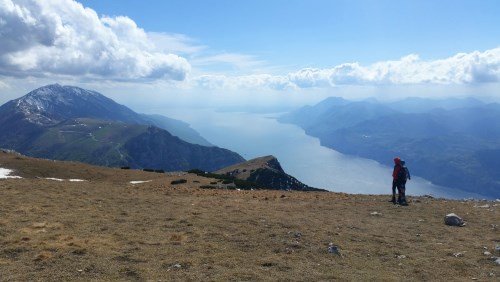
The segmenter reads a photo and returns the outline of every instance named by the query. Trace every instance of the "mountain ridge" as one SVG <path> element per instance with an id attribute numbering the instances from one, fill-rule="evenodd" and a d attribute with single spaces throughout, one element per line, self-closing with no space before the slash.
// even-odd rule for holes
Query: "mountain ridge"
<path id="1" fill-rule="evenodd" d="M 93 164 L 119 166 L 150 167 L 153 163 L 157 169 L 178 170 L 197 168 L 211 171 L 244 160 L 241 156 L 231 151 L 213 146 L 204 146 L 187 142 L 156 125 L 169 122 L 186 129 L 186 125 L 169 118 L 159 120 L 157 116 L 152 117 L 139 114 L 97 92 L 76 87 L 54 84 L 35 89 L 24 96 L 6 103 L 0 107 L 0 146 L 12 149 L 28 155 L 65 160 L 83 160 Z M 136 137 L 145 134 L 155 139 L 154 147 L 142 147 L 133 142 L 139 142 Z M 140 153 L 144 151 L 155 152 L 149 154 L 149 158 L 144 158 Z M 134 148 L 137 152 L 130 151 L 126 148 Z M 158 129 L 150 131 L 153 127 Z"/>
<path id="2" fill-rule="evenodd" d="M 350 102 L 355 105 L 364 104 L 364 108 L 357 106 L 355 112 L 349 103 L 336 104 L 329 107 L 317 106 L 309 106 L 284 115 L 279 121 L 298 125 L 304 129 L 306 134 L 319 138 L 322 145 L 346 154 L 373 159 L 385 165 L 392 166 L 392 157 L 399 156 L 404 158 L 414 174 L 425 178 L 436 184 L 479 194 L 491 198 L 500 197 L 500 174 L 492 169 L 491 165 L 499 163 L 495 159 L 500 159 L 500 126 L 500 105 L 495 103 L 486 104 L 474 99 L 459 99 L 443 100 L 434 105 L 433 100 L 418 99 L 414 108 L 411 103 L 412 99 L 406 99 L 404 102 L 406 109 L 398 111 L 392 106 L 377 102 L 366 101 Z M 412 108 L 427 109 L 423 112 L 419 110 L 407 110 Z"/>

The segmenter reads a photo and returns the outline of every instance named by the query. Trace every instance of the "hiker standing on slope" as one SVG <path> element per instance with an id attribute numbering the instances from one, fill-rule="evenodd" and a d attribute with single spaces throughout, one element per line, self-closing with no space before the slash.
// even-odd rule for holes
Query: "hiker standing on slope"
<path id="1" fill-rule="evenodd" d="M 391 202 L 395 204 L 396 204 L 396 197 L 395 199 L 396 191 L 396 187 L 398 191 L 398 198 L 397 202 L 401 205 L 407 205 L 405 194 L 405 185 L 407 177 L 407 168 L 403 166 L 401 159 L 398 157 L 394 158 L 394 163 L 395 163 L 392 176 L 393 176 L 392 191 L 392 197 Z M 409 177 L 409 173 L 408 171 L 408 175 Z"/>
<path id="2" fill-rule="evenodd" d="M 407 180 L 411 180 L 411 176 L 409 171 L 408 168 L 407 168 L 404 160 L 400 160 L 401 166 L 401 171 L 398 176 L 399 181 L 401 182 L 400 195 L 401 200 L 400 204 L 407 205 L 406 196 L 405 197 L 406 188 L 406 184 Z"/>

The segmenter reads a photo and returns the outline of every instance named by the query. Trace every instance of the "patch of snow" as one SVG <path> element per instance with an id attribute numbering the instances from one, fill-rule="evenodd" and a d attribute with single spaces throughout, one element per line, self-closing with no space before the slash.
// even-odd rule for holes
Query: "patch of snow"
<path id="1" fill-rule="evenodd" d="M 130 181 L 131 184 L 138 184 L 150 182 L 153 180 L 148 180 L 146 181 Z"/>
<path id="2" fill-rule="evenodd" d="M 87 180 L 79 179 L 69 179 L 70 182 L 82 182 Z"/>
<path id="3" fill-rule="evenodd" d="M 9 169 L 1 168 L 0 169 L 0 179 L 19 179 L 23 177 L 16 176 L 12 176 L 10 175 L 13 171 Z"/>
<path id="4" fill-rule="evenodd" d="M 44 179 L 50 180 L 59 181 L 63 181 L 63 179 L 55 178 L 46 178 Z"/>

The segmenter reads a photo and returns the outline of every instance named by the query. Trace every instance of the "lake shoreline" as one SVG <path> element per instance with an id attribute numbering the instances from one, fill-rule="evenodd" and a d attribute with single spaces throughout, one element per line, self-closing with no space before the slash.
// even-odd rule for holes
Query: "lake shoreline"
<path id="1" fill-rule="evenodd" d="M 242 112 L 219 112 L 215 109 L 152 109 L 151 113 L 163 114 L 170 117 L 182 120 L 188 123 L 212 144 L 229 149 L 238 153 L 246 159 L 250 159 L 266 155 L 273 155 L 277 157 L 285 171 L 307 185 L 335 192 L 358 194 L 378 195 L 391 193 L 392 179 L 392 168 L 383 165 L 374 160 L 347 155 L 321 145 L 318 138 L 307 135 L 299 126 L 277 122 L 277 118 L 281 113 L 274 113 L 258 114 Z M 469 198 L 484 199 L 484 196 L 455 190 L 451 188 L 435 185 L 425 179 L 415 176 L 407 183 L 407 193 L 411 196 L 431 195 L 436 198 L 459 199 Z"/>

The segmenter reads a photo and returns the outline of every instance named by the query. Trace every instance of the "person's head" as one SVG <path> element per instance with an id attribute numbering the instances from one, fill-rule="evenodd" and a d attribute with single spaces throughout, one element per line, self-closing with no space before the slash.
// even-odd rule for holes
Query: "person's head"
<path id="1" fill-rule="evenodd" d="M 405 161 L 404 160 L 400 160 L 401 165 L 404 166 L 405 165 Z"/>
<path id="2" fill-rule="evenodd" d="M 394 159 L 394 163 L 396 164 L 400 164 L 401 161 L 399 157 L 395 157 Z"/>

